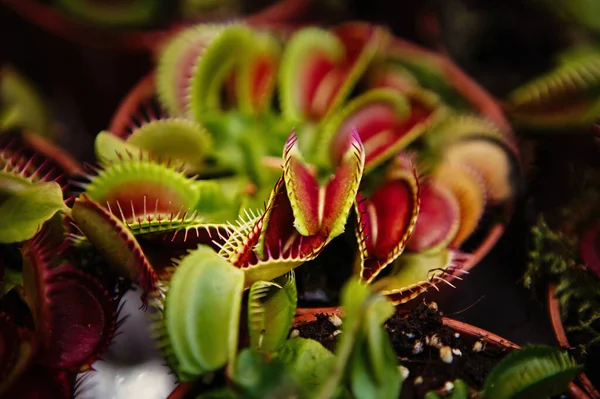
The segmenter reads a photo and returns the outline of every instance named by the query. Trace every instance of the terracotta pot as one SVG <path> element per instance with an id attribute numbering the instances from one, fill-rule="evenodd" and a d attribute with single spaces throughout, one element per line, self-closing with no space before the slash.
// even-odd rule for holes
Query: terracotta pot
<path id="1" fill-rule="evenodd" d="M 443 317 L 442 321 L 444 325 L 449 327 L 462 335 L 483 339 L 487 343 L 498 347 L 502 347 L 508 349 L 519 349 L 520 346 L 506 339 L 481 328 L 447 317 Z M 312 322 L 316 320 L 316 314 L 332 314 L 343 315 L 343 309 L 336 307 L 323 307 L 325 308 L 298 309 L 293 325 L 296 326 Z M 589 395 L 573 382 L 569 386 L 569 396 L 574 399 L 590 399 Z M 592 396 L 590 397 L 594 399 L 599 396 Z"/>
<path id="2" fill-rule="evenodd" d="M 554 332 L 558 342 L 561 348 L 566 349 L 571 348 L 571 345 L 569 344 L 565 329 L 562 321 L 560 309 L 560 304 L 555 294 L 557 288 L 553 285 L 548 286 L 547 301 L 548 310 Z M 583 373 L 578 376 L 578 382 L 588 395 L 580 396 L 582 398 L 586 398 L 590 397 L 594 399 L 600 398 L 600 393 L 591 382 L 585 373 Z"/>
<path id="3" fill-rule="evenodd" d="M 0 0 L 0 3 L 11 9 L 29 22 L 55 35 L 80 45 L 98 48 L 109 48 L 132 52 L 143 52 L 152 51 L 175 31 L 185 25 L 184 23 L 175 24 L 168 28 L 153 30 L 138 30 L 134 29 L 119 31 L 112 31 L 80 22 L 59 11 L 54 7 L 39 0 Z M 259 12 L 243 19 L 251 23 L 261 24 L 278 23 L 290 23 L 302 17 L 309 9 L 314 0 L 282 0 Z"/>

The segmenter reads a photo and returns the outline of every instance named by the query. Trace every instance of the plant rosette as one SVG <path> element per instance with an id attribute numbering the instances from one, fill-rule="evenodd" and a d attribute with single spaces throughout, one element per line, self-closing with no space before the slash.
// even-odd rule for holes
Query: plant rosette
<path id="1" fill-rule="evenodd" d="M 181 33 L 163 47 L 156 72 L 148 76 L 124 99 L 108 130 L 97 135 L 96 150 L 99 160 L 108 166 L 112 161 L 124 166 L 140 157 L 180 168 L 187 178 L 181 186 L 218 184 L 224 199 L 227 191 L 242 201 L 222 200 L 220 217 L 202 216 L 202 209 L 177 202 L 186 218 L 195 213 L 197 223 L 178 218 L 179 234 L 174 226 L 163 230 L 172 233 L 170 239 L 190 248 L 207 240 L 202 228 L 217 234 L 216 250 L 245 272 L 250 281 L 273 278 L 316 258 L 338 235 L 349 243 L 354 260 L 351 274 L 376 285 L 395 303 L 407 302 L 433 287 L 461 277 L 489 251 L 501 235 L 520 186 L 520 164 L 514 137 L 493 100 L 446 59 L 392 38 L 384 28 L 354 21 L 331 28 L 310 27 L 279 33 L 242 24 L 196 26 Z M 121 209 L 144 199 L 108 186 L 109 179 L 92 180 L 91 186 L 106 185 L 93 200 L 105 203 L 109 190 L 120 197 Z M 138 207 L 134 213 L 154 220 L 150 203 L 170 200 L 148 186 L 145 211 Z M 132 212 L 121 213 L 112 202 L 110 212 L 131 225 Z M 224 224 L 239 217 L 244 216 L 227 229 Z"/>
<path id="2" fill-rule="evenodd" d="M 599 397 L 597 368 L 599 333 L 597 325 L 598 294 L 600 262 L 599 228 L 600 214 L 599 202 L 600 196 L 600 176 L 595 168 L 578 172 L 572 192 L 572 201 L 558 212 L 541 215 L 532 230 L 532 242 L 530 250 L 530 258 L 524 282 L 527 287 L 536 287 L 541 283 L 545 284 L 546 298 L 549 314 L 557 340 L 561 347 L 570 349 L 578 360 L 585 365 L 585 373 L 579 376 L 578 381 L 591 397 Z"/>
<path id="3" fill-rule="evenodd" d="M 266 25 L 286 23 L 290 24 L 300 20 L 314 8 L 313 0 L 288 0 L 276 2 L 245 16 L 241 2 L 236 0 L 210 1 L 205 2 L 189 0 L 173 1 L 158 0 L 96 1 L 74 0 L 1 0 L 0 3 L 31 23 L 65 39 L 82 45 L 99 48 L 113 48 L 128 51 L 153 51 L 176 31 L 192 23 L 223 20 L 240 17 L 249 23 Z M 152 28 L 162 24 L 164 28 Z"/>

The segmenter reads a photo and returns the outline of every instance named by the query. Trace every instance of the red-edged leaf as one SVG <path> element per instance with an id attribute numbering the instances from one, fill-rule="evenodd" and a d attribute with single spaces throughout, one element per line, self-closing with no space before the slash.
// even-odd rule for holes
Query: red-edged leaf
<path id="1" fill-rule="evenodd" d="M 358 97 L 351 102 L 338 114 L 334 115 L 327 125 L 322 144 L 327 146 L 329 140 L 338 141 L 338 136 L 343 135 L 349 129 L 357 129 L 365 150 L 365 173 L 369 172 L 405 148 L 427 130 L 426 129 L 438 119 L 443 112 L 443 108 L 439 108 L 437 99 L 424 92 L 418 91 L 410 91 L 405 97 L 391 89 L 376 89 Z"/>
<path id="2" fill-rule="evenodd" d="M 282 105 L 285 114 L 294 119 L 310 119 L 317 120 L 341 104 L 348 95 L 373 58 L 380 52 L 387 42 L 388 35 L 385 30 L 374 25 L 353 22 L 341 25 L 330 31 L 314 28 L 306 28 L 301 30 L 290 40 L 282 61 L 282 71 L 280 78 Z"/>
<path id="3" fill-rule="evenodd" d="M 84 194 L 75 201 L 71 215 L 77 226 L 81 231 L 106 259 L 122 276 L 137 282 L 142 289 L 142 302 L 147 306 L 147 295 L 155 290 L 157 277 L 136 239 L 126 225 L 97 203 Z"/>
<path id="4" fill-rule="evenodd" d="M 294 218 L 293 226 L 301 235 L 308 236 L 323 235 L 331 239 L 342 233 L 358 189 L 363 172 L 364 164 L 364 151 L 356 130 L 347 130 L 341 145 L 335 146 L 333 154 L 334 174 L 323 183 L 318 181 L 317 171 L 315 167 L 305 162 L 300 152 L 296 136 L 293 131 L 288 139 L 284 153 L 284 177 L 287 194 Z"/>
<path id="5" fill-rule="evenodd" d="M 416 252 L 420 252 L 442 248 L 444 247 L 453 239 L 457 232 L 460 224 L 460 205 L 457 199 L 449 189 L 439 183 L 433 181 L 429 181 L 421 186 L 421 193 L 420 197 L 421 201 L 420 210 L 415 228 L 407 244 L 407 249 Z"/>
<path id="6" fill-rule="evenodd" d="M 56 257 L 51 246 L 46 246 L 44 241 L 46 237 L 43 230 L 37 236 L 25 243 L 22 250 L 23 262 L 23 280 L 26 299 L 32 310 L 34 317 L 36 332 L 41 344 L 37 360 L 41 364 L 76 371 L 87 369 L 101 354 L 107 347 L 116 327 L 116 307 L 109 293 L 97 280 L 81 271 L 74 268 L 68 264 L 52 267 Z"/>
<path id="7" fill-rule="evenodd" d="M 355 210 L 358 216 L 358 223 L 356 227 L 356 234 L 360 249 L 361 260 L 360 277 L 369 282 L 373 280 L 383 268 L 396 259 L 403 251 L 407 241 L 413 231 L 419 212 L 419 185 L 416 171 L 408 158 L 400 155 L 396 157 L 388 169 L 386 177 L 373 193 L 358 196 L 355 206 Z"/>

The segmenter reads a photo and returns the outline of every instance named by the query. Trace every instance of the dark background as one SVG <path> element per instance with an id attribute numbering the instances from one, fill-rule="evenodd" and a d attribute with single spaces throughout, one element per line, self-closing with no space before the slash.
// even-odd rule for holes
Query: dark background
<path id="1" fill-rule="evenodd" d="M 553 54 L 568 44 L 562 26 L 550 16 L 526 1 L 486 1 L 452 0 L 408 1 L 389 0 L 347 1 L 347 17 L 367 20 L 389 25 L 397 35 L 448 53 L 455 61 L 496 96 L 501 97 L 514 87 L 550 67 Z M 151 57 L 148 53 L 86 47 L 56 36 L 30 23 L 0 3 L 0 62 L 13 65 L 29 77 L 42 89 L 62 127 L 62 145 L 80 159 L 93 160 L 93 137 L 107 126 L 120 101 L 131 87 L 153 67 Z M 528 224 L 533 219 L 536 207 L 554 205 L 562 200 L 555 194 L 564 186 L 566 166 L 590 147 L 586 139 L 555 136 L 543 139 L 535 148 L 537 156 L 534 176 L 529 178 L 529 188 L 519 200 L 514 217 L 506 233 L 496 247 L 458 286 L 456 290 L 445 288 L 437 299 L 441 310 L 457 319 L 479 326 L 520 344 L 533 342 L 555 343 L 543 301 L 543 293 L 536 295 L 523 287 L 520 280 L 526 260 Z"/>

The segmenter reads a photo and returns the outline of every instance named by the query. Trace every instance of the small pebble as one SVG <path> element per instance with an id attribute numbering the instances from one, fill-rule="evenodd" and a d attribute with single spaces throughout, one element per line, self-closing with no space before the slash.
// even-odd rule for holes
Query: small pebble
<path id="1" fill-rule="evenodd" d="M 452 363 L 453 359 L 452 350 L 449 346 L 443 346 L 440 350 L 440 357 L 442 361 L 448 364 Z"/>
<path id="2" fill-rule="evenodd" d="M 438 348 L 438 349 L 442 347 L 443 345 L 443 344 L 440 338 L 437 334 L 433 334 L 435 335 L 431 336 L 429 343 L 430 346 Z"/>
<path id="3" fill-rule="evenodd" d="M 453 348 L 452 351 L 453 354 L 457 356 L 462 356 L 462 352 L 457 348 Z"/>
<path id="4" fill-rule="evenodd" d="M 296 338 L 300 336 L 300 331 L 297 329 L 293 329 L 295 330 L 292 330 L 290 334 L 290 338 Z"/>
<path id="5" fill-rule="evenodd" d="M 429 309 L 437 312 L 438 310 L 438 305 L 437 303 L 432 301 L 432 302 L 429 303 L 428 306 Z"/>
<path id="6" fill-rule="evenodd" d="M 424 346 L 421 340 L 416 340 L 413 346 L 412 353 L 416 355 L 422 353 L 424 349 Z"/>
<path id="7" fill-rule="evenodd" d="M 414 385 L 418 385 L 423 383 L 423 377 L 421 376 L 417 376 L 419 377 L 416 377 L 414 381 Z"/>
<path id="8" fill-rule="evenodd" d="M 403 336 L 404 335 L 410 339 L 414 338 L 416 336 L 412 333 L 402 332 Z"/>
<path id="9" fill-rule="evenodd" d="M 430 346 L 428 345 L 430 345 L 430 338 L 429 336 L 425 336 L 425 341 L 426 345 Z"/>
<path id="10" fill-rule="evenodd" d="M 342 319 L 336 314 L 331 314 L 328 318 L 331 323 L 336 327 L 338 327 L 342 325 Z"/>
<path id="11" fill-rule="evenodd" d="M 344 331 L 340 330 L 335 330 L 332 334 L 333 338 L 334 337 L 342 333 Z"/>
<path id="12" fill-rule="evenodd" d="M 454 336 L 456 339 L 460 338 L 460 335 L 457 331 L 454 335 Z"/>
<path id="13" fill-rule="evenodd" d="M 407 379 L 410 373 L 409 369 L 404 366 L 400 365 L 398 367 L 401 377 L 403 381 Z"/>
<path id="14" fill-rule="evenodd" d="M 472 349 L 473 352 L 481 352 L 483 349 L 483 344 L 481 340 L 479 340 L 475 342 Z"/>
<path id="15" fill-rule="evenodd" d="M 447 381 L 444 386 L 444 390 L 448 392 L 452 391 L 454 387 L 454 385 L 451 381 Z"/>

